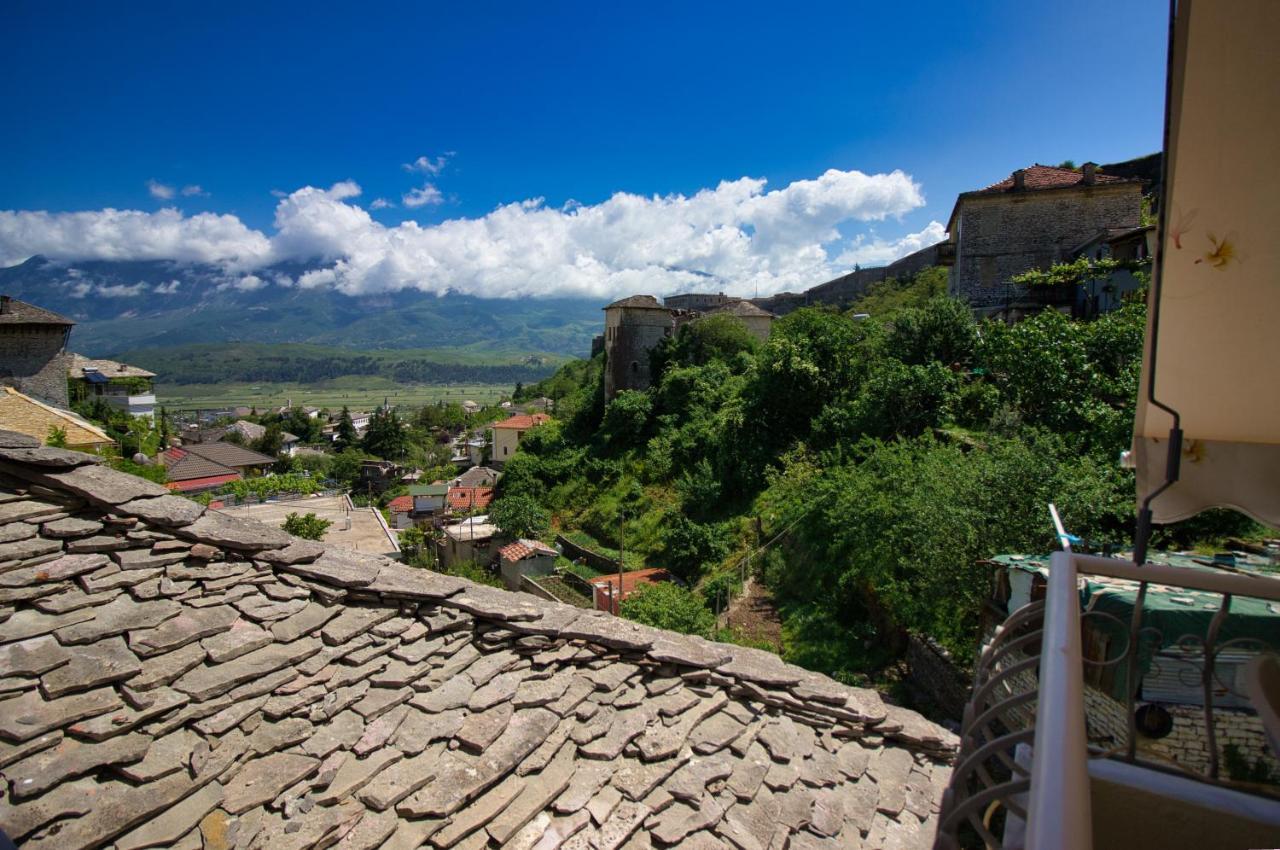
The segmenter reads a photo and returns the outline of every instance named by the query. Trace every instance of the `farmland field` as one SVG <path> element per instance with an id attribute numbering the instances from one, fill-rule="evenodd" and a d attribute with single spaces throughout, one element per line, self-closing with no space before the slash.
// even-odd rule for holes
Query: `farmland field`
<path id="1" fill-rule="evenodd" d="M 309 385 L 278 382 L 199 384 L 156 384 L 157 403 L 171 410 L 216 409 L 237 406 L 256 407 L 260 412 L 289 403 L 338 410 L 345 405 L 354 411 L 367 411 L 387 400 L 395 406 L 419 407 L 441 401 L 456 402 L 471 400 L 481 404 L 493 403 L 511 395 L 514 385 L 484 384 L 417 385 L 398 384 L 377 376 L 345 376 Z"/>

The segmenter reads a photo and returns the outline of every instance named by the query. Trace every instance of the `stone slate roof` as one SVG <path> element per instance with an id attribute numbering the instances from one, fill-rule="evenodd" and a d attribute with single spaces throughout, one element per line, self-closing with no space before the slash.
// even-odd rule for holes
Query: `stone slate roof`
<path id="1" fill-rule="evenodd" d="M 208 511 L 149 482 L 96 465 L 94 458 L 0 431 L 0 828 L 27 848 L 369 848 L 594 847 L 771 848 L 929 846 L 955 739 L 912 712 L 885 705 L 873 691 L 846 687 L 756 650 L 717 644 L 287 536 L 278 529 Z"/>
<path id="2" fill-rule="evenodd" d="M 739 300 L 724 306 L 715 308 L 709 311 L 709 314 L 725 314 L 742 317 L 761 317 L 774 318 L 773 314 L 746 300 Z"/>
<path id="3" fill-rule="evenodd" d="M 0 313 L 0 324 L 18 325 L 27 324 L 41 324 L 71 326 L 75 324 L 72 320 L 46 309 L 15 299 L 4 296 L 7 300 L 3 309 Z"/>
<path id="4" fill-rule="evenodd" d="M 648 295 L 633 295 L 613 302 L 604 307 L 605 310 L 616 308 L 647 309 L 655 309 L 670 313 L 670 309 L 662 306 L 654 296 Z"/>
<path id="5" fill-rule="evenodd" d="M 474 466 L 456 478 L 452 479 L 454 486 L 469 487 L 493 487 L 500 477 L 500 473 L 488 467 Z"/>
<path id="6" fill-rule="evenodd" d="M 89 358 L 74 352 L 72 363 L 69 369 L 69 377 L 75 379 L 84 379 L 86 368 L 99 373 L 108 378 L 124 378 L 128 377 L 145 378 L 154 378 L 156 373 L 137 367 L 111 360 Z"/>

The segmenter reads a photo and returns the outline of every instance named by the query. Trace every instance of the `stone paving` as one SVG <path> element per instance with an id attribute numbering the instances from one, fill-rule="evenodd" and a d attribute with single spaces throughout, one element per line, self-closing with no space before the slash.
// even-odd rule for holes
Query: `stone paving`
<path id="1" fill-rule="evenodd" d="M 913 713 L 884 703 L 874 691 L 847 687 L 757 650 L 718 644 L 305 541 L 259 524 L 192 509 L 192 503 L 74 453 L 35 447 L 28 438 L 0 433 L 0 829 L 29 848 L 437 848 L 735 848 L 749 850 L 826 847 L 929 848 L 957 740 L 949 732 Z"/>
<path id="2" fill-rule="evenodd" d="M 232 517 L 253 520 L 278 529 L 289 513 L 315 513 L 318 517 L 331 521 L 332 525 L 325 532 L 323 542 L 368 554 L 393 556 L 397 549 L 397 543 L 389 537 L 386 530 L 375 515 L 373 508 L 356 508 L 348 512 L 343 496 L 318 496 L 290 501 L 270 502 L 221 508 L 219 512 Z"/>

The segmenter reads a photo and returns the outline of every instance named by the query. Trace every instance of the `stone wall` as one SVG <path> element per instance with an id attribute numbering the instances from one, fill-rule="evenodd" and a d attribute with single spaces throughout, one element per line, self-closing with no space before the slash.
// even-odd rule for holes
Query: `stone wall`
<path id="1" fill-rule="evenodd" d="M 908 634 L 906 657 L 908 671 L 905 683 L 916 705 L 927 714 L 936 718 L 941 716 L 958 721 L 963 715 L 964 708 L 968 701 L 972 684 L 972 677 L 958 665 L 947 651 L 927 636 Z"/>
<path id="2" fill-rule="evenodd" d="M 562 535 L 557 535 L 556 542 L 561 548 L 561 552 L 564 557 L 572 561 L 582 560 L 590 567 L 603 572 L 616 573 L 617 569 L 617 562 L 595 551 L 577 544 Z"/>
<path id="3" fill-rule="evenodd" d="M 64 350 L 70 328 L 59 325 L 18 325 L 5 325 L 0 331 L 0 382 L 38 400 L 63 409 L 68 408 L 68 372 L 73 358 Z"/>
<path id="4" fill-rule="evenodd" d="M 886 266 L 860 269 L 813 287 L 802 293 L 782 293 L 766 298 L 751 299 L 753 303 L 779 317 L 802 307 L 820 305 L 841 307 L 848 304 L 864 295 L 872 285 L 891 278 L 899 280 L 909 279 L 922 271 L 939 263 L 942 252 L 948 249 L 949 243 L 943 242 L 917 251 Z"/>
<path id="5" fill-rule="evenodd" d="M 1016 318 L 1015 313 L 1043 306 L 1042 295 L 1009 283 L 1010 277 L 1034 268 L 1045 268 L 1069 258 L 1070 252 L 1105 229 L 1137 227 L 1140 223 L 1142 188 L 1137 182 L 1039 191 L 994 193 L 961 198 L 953 236 L 958 246 L 950 286 L 951 294 L 966 299 L 978 314 Z"/>
<path id="6" fill-rule="evenodd" d="M 1161 703 L 1173 718 L 1173 730 L 1164 738 L 1154 739 L 1137 733 L 1137 753 L 1155 762 L 1174 763 L 1196 774 L 1208 775 L 1208 742 L 1205 734 L 1203 709 L 1199 706 Z M 1234 744 L 1249 760 L 1261 759 L 1275 772 L 1280 773 L 1280 763 L 1270 749 L 1261 720 L 1251 711 L 1215 707 L 1214 718 L 1220 776 L 1228 778 L 1224 754 L 1226 746 Z M 1094 686 L 1086 685 L 1084 689 L 1087 737 L 1090 745 L 1106 750 L 1124 747 L 1127 740 L 1128 728 L 1124 704 Z M 1024 671 L 1007 679 L 1003 692 L 1006 696 L 1037 688 L 1037 679 L 1032 671 Z M 1034 723 L 1035 702 L 1008 710 L 1006 719 L 1011 726 L 1024 727 Z M 1135 708 L 1146 703 L 1137 702 Z"/>
<path id="7" fill-rule="evenodd" d="M 683 310 L 706 311 L 729 305 L 743 299 L 721 293 L 690 293 L 664 297 L 663 305 L 669 308 Z"/>
<path id="8" fill-rule="evenodd" d="M 606 359 L 604 380 L 606 399 L 610 399 L 623 390 L 643 390 L 649 387 L 651 380 L 649 354 L 661 340 L 674 332 L 674 321 L 670 311 L 644 308 L 614 308 L 606 310 L 605 350 Z"/>
<path id="9" fill-rule="evenodd" d="M 1173 728 L 1169 734 L 1159 740 L 1137 734 L 1137 752 L 1157 762 L 1172 762 L 1197 774 L 1207 775 L 1209 766 L 1209 751 L 1202 707 L 1193 705 L 1160 704 L 1172 716 Z M 1225 764 L 1225 747 L 1234 745 L 1251 761 L 1260 759 L 1275 773 L 1280 773 L 1280 763 L 1270 749 L 1261 720 L 1252 711 L 1214 707 L 1213 715 L 1220 775 L 1229 779 Z M 1122 746 L 1127 739 L 1127 720 L 1123 703 L 1092 687 L 1086 686 L 1085 693 L 1088 732 L 1090 741 L 1103 747 Z"/>

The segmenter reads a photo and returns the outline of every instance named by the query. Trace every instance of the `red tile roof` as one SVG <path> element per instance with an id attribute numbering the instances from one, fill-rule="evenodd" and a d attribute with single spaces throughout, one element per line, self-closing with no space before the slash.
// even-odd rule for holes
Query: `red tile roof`
<path id="1" fill-rule="evenodd" d="M 1036 164 L 1024 169 L 1025 189 L 1029 191 L 1070 187 L 1082 183 L 1084 177 L 1082 172 L 1078 170 Z M 995 193 L 1011 190 L 1014 185 L 1014 175 L 1010 174 L 1007 178 L 977 191 L 973 193 Z M 1094 176 L 1097 184 L 1128 182 L 1125 178 L 1099 173 Z"/>
<path id="2" fill-rule="evenodd" d="M 447 499 L 449 508 L 455 510 L 483 509 L 488 507 L 493 498 L 493 488 L 487 487 L 452 487 L 448 489 Z"/>
<path id="3" fill-rule="evenodd" d="M 673 575 L 663 568 L 647 568 L 622 573 L 622 596 L 624 600 L 634 592 L 639 586 L 659 583 L 673 580 Z M 591 579 L 590 583 L 594 586 L 611 592 L 618 586 L 618 577 L 616 573 Z"/>
<path id="4" fill-rule="evenodd" d="M 410 495 L 402 495 L 391 500 L 388 504 L 388 509 L 393 512 L 407 513 L 413 511 L 413 497 Z"/>
<path id="5" fill-rule="evenodd" d="M 168 489 L 181 492 L 210 488 L 236 480 L 242 477 L 237 471 L 227 474 L 187 479 L 179 481 L 170 481 L 165 484 Z"/>
<path id="6" fill-rule="evenodd" d="M 493 428 L 516 429 L 525 430 L 548 422 L 552 419 L 549 415 L 542 413 L 537 413 L 530 415 L 515 415 L 502 422 L 495 423 Z"/>
<path id="7" fill-rule="evenodd" d="M 182 448 L 172 447 L 163 452 L 159 458 L 164 467 L 172 489 L 186 490 L 208 485 L 187 483 L 219 478 L 233 480 L 242 477 L 238 471 L 229 467 Z M 181 487 L 171 486 L 178 481 L 185 485 Z"/>
<path id="8" fill-rule="evenodd" d="M 521 539 L 501 548 L 499 552 L 502 559 L 508 561 L 518 561 L 530 556 L 540 554 L 557 556 L 556 550 L 536 540 Z"/>

